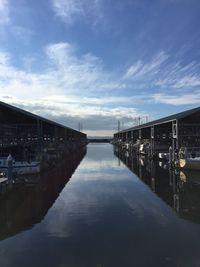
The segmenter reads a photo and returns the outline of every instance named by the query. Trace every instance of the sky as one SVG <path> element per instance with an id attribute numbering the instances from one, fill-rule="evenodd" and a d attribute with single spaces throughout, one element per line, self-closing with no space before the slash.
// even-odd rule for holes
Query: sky
<path id="1" fill-rule="evenodd" d="M 71 0 L 0 0 L 0 100 L 76 129 L 81 122 L 84 132 L 91 136 L 100 136 L 111 135 L 118 130 L 118 120 L 124 129 L 136 125 L 139 121 L 142 123 L 200 106 L 200 0 Z"/>

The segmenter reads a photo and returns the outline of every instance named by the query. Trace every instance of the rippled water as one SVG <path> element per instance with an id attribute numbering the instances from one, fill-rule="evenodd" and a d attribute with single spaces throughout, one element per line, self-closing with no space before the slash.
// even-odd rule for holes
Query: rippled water
<path id="1" fill-rule="evenodd" d="M 116 151 L 114 156 L 112 144 L 90 144 L 86 155 L 76 170 L 75 169 L 84 155 L 84 152 L 63 165 L 39 178 L 39 183 L 17 188 L 0 198 L 0 266 L 18 266 L 35 267 L 39 266 L 80 267 L 172 266 L 200 266 L 200 189 L 197 176 L 194 181 L 187 180 L 190 175 L 171 172 L 166 168 L 149 162 L 143 162 Z"/>

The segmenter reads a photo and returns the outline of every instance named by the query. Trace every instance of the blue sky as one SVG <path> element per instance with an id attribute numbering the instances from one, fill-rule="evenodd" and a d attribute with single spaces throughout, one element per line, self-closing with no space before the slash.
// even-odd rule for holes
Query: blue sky
<path id="1" fill-rule="evenodd" d="M 125 128 L 134 125 L 138 116 L 142 117 L 141 121 L 145 121 L 147 116 L 151 120 L 199 106 L 200 100 L 200 24 L 199 20 L 200 8 L 200 0 L 194 0 L 83 0 L 37 0 L 33 1 L 21 0 L 0 0 L 0 100 L 17 106 L 77 129 L 80 121 L 83 125 L 83 130 L 89 135 L 110 135 L 117 130 L 117 120 L 123 121 Z"/>

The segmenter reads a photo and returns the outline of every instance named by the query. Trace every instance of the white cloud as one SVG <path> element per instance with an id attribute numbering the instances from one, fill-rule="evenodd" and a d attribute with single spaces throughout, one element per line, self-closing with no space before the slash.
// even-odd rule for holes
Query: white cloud
<path id="1" fill-rule="evenodd" d="M 187 64 L 183 64 L 179 59 L 173 59 L 163 51 L 162 51 L 157 54 L 148 62 L 144 62 L 139 60 L 128 68 L 123 78 L 124 80 L 134 82 L 138 87 L 142 87 L 147 89 L 153 87 L 154 87 L 154 90 L 162 88 L 167 88 L 167 90 L 174 90 L 179 89 L 190 90 L 193 88 L 200 86 L 200 64 L 197 62 L 190 62 Z"/>
<path id="2" fill-rule="evenodd" d="M 60 67 L 64 67 L 65 68 L 68 63 L 69 65 L 69 60 L 70 62 L 70 63 L 74 61 L 75 57 L 74 56 L 74 47 L 68 43 L 64 43 L 60 42 L 62 43 L 50 44 L 46 47 L 46 53 L 50 60 L 51 60 L 57 65 Z"/>
<path id="3" fill-rule="evenodd" d="M 162 51 L 155 55 L 151 62 L 145 63 L 140 60 L 139 59 L 136 63 L 129 67 L 127 71 L 124 76 L 124 79 L 129 79 L 136 80 L 145 78 L 146 80 L 149 76 L 149 78 L 153 78 L 161 69 L 161 66 L 165 63 L 169 56 L 165 53 Z"/>
<path id="4" fill-rule="evenodd" d="M 78 48 L 70 43 L 60 43 L 46 45 L 44 49 L 46 55 L 43 70 L 39 73 L 32 71 L 32 65 L 39 64 L 36 58 L 31 57 L 27 57 L 21 60 L 27 68 L 19 69 L 12 64 L 12 58 L 7 52 L 0 50 L 0 96 L 2 100 L 25 109 L 74 128 L 76 128 L 80 120 L 84 125 L 84 127 L 90 135 L 99 133 L 103 135 L 111 134 L 117 130 L 117 120 L 124 121 L 124 128 L 133 126 L 135 117 L 149 115 L 134 108 L 135 104 L 142 103 L 162 103 L 173 105 L 198 104 L 200 99 L 200 91 L 194 89 L 189 92 L 185 91 L 180 96 L 180 90 L 177 91 L 179 81 L 179 86 L 189 85 L 198 86 L 198 73 L 197 64 L 193 62 L 183 67 L 180 63 L 172 64 L 168 64 L 168 58 L 170 57 L 163 52 L 158 53 L 151 62 L 144 63 L 140 60 L 127 71 L 126 79 L 121 73 L 108 71 L 105 68 L 101 59 L 89 53 L 78 56 Z M 138 78 L 147 90 L 149 85 L 155 85 L 155 90 L 147 93 L 134 90 L 137 85 Z M 172 84 L 167 94 L 157 93 L 160 89 L 168 84 Z M 160 68 L 164 65 L 163 76 L 161 74 Z M 124 90 L 128 91 L 128 95 L 124 94 Z"/>
<path id="5" fill-rule="evenodd" d="M 118 77 L 104 71 L 102 63 L 100 59 L 90 54 L 86 54 L 78 57 L 76 55 L 74 46 L 67 43 L 59 43 L 57 44 L 52 44 L 47 46 L 45 50 L 47 54 L 46 63 L 45 63 L 47 67 L 43 69 L 40 73 L 31 72 L 29 67 L 28 71 L 19 69 L 13 66 L 9 54 L 4 52 L 0 52 L 0 89 L 4 91 L 4 95 L 11 95 L 23 98 L 30 98 L 34 95 L 38 97 L 44 97 L 48 91 L 48 95 L 57 94 L 57 95 L 62 94 L 76 93 L 84 95 L 84 92 L 95 92 L 112 90 L 120 87 L 121 80 Z M 31 63 L 38 64 L 32 57 L 31 59 Z M 121 87 L 124 87 L 123 83 Z"/>
<path id="6" fill-rule="evenodd" d="M 115 86 L 119 86 L 120 84 L 111 82 L 111 77 L 103 70 L 103 66 L 101 60 L 93 55 L 88 53 L 78 57 L 76 55 L 76 51 L 75 47 L 70 44 L 66 43 L 58 43 L 56 44 L 51 44 L 47 46 L 46 51 L 47 55 L 51 62 L 54 66 L 54 70 L 52 74 L 55 81 L 59 81 L 59 85 L 56 86 L 62 87 L 65 92 L 80 92 L 81 90 L 85 91 L 97 91 L 105 89 L 108 89 L 108 87 L 115 88 Z M 113 77 L 113 81 L 117 79 Z"/>
<path id="7" fill-rule="evenodd" d="M 84 11 L 83 6 L 79 0 L 53 0 L 52 3 L 53 3 L 53 7 L 57 15 L 57 16 L 61 17 L 64 21 L 71 24 L 78 16 L 82 16 L 84 15 Z"/>
<path id="8" fill-rule="evenodd" d="M 125 96 L 121 95 L 117 96 L 110 96 L 104 97 L 106 96 L 92 97 L 88 97 L 73 95 L 55 95 L 46 97 L 45 96 L 45 100 L 48 101 L 56 101 L 57 103 L 64 104 L 74 103 L 75 104 L 86 104 L 91 105 L 104 106 L 110 104 L 120 104 L 124 106 L 125 105 L 129 105 L 133 103 L 133 101 L 137 100 L 137 102 L 142 101 L 147 101 L 150 96 L 146 95 L 144 96 L 140 95 L 130 96 Z"/>
<path id="9" fill-rule="evenodd" d="M 135 65 L 130 66 L 125 75 L 124 78 L 130 78 L 134 76 L 134 75 L 140 71 L 143 66 L 143 62 L 140 60 L 138 61 L 134 64 Z"/>
<path id="10" fill-rule="evenodd" d="M 7 0 L 0 0 L 0 25 L 6 24 L 10 22 L 9 6 L 9 1 Z"/>
<path id="11" fill-rule="evenodd" d="M 101 0 L 83 0 L 85 1 L 79 0 L 52 0 L 52 6 L 54 11 L 57 16 L 61 18 L 63 22 L 70 25 L 77 21 L 83 20 L 91 23 L 92 20 L 92 25 L 96 25 L 99 22 L 104 20 L 103 17 L 102 6 L 101 2 L 103 1 Z"/>
<path id="12" fill-rule="evenodd" d="M 111 73 L 105 72 L 102 62 L 100 59 L 91 54 L 87 54 L 77 57 L 77 52 L 75 47 L 67 43 L 49 44 L 45 49 L 46 55 L 47 67 L 40 73 L 31 71 L 31 63 L 35 63 L 34 58 L 24 58 L 25 64 L 30 66 L 27 70 L 20 70 L 12 65 L 12 58 L 7 52 L 0 52 L 0 95 L 2 100 L 30 111 L 68 125 L 72 127 L 77 127 L 79 121 L 83 119 L 85 128 L 92 132 L 100 130 L 104 136 L 107 128 L 107 133 L 113 132 L 117 124 L 116 119 L 122 119 L 128 124 L 135 116 L 139 116 L 140 112 L 133 108 L 123 107 L 131 104 L 137 97 L 115 96 L 106 96 L 106 91 L 110 92 L 116 88 L 120 88 L 120 77 Z M 95 94 L 95 97 L 90 95 L 90 93 Z M 125 84 L 121 84 L 123 89 Z"/>
<path id="13" fill-rule="evenodd" d="M 190 74 L 192 75 L 187 75 L 182 78 L 181 78 L 175 82 L 175 85 L 174 83 L 173 87 L 178 88 L 191 87 L 195 87 L 200 86 L 200 79 L 199 75 Z"/>
<path id="14" fill-rule="evenodd" d="M 152 96 L 155 101 L 155 102 L 160 103 L 172 105 L 176 106 L 179 105 L 185 105 L 190 104 L 199 105 L 200 101 L 200 90 L 199 90 L 197 91 L 196 91 L 191 94 L 192 93 L 177 95 L 171 95 L 159 93 L 160 94 L 155 94 Z"/>

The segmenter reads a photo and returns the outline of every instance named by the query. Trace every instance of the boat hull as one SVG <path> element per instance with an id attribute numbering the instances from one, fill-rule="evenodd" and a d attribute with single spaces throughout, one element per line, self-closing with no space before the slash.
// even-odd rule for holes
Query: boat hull
<path id="1" fill-rule="evenodd" d="M 184 169 L 195 170 L 200 170 L 200 158 L 187 158 L 185 159 L 181 159 L 179 160 L 179 164 L 180 168 Z"/>
<path id="2" fill-rule="evenodd" d="M 26 174 L 31 174 L 40 173 L 40 162 L 35 161 L 31 162 L 22 161 L 20 162 L 13 162 L 12 167 L 12 172 L 15 174 L 21 175 Z M 8 165 L 6 160 L 1 160 L 0 169 L 1 172 L 5 172 L 4 173 L 8 171 Z"/>

